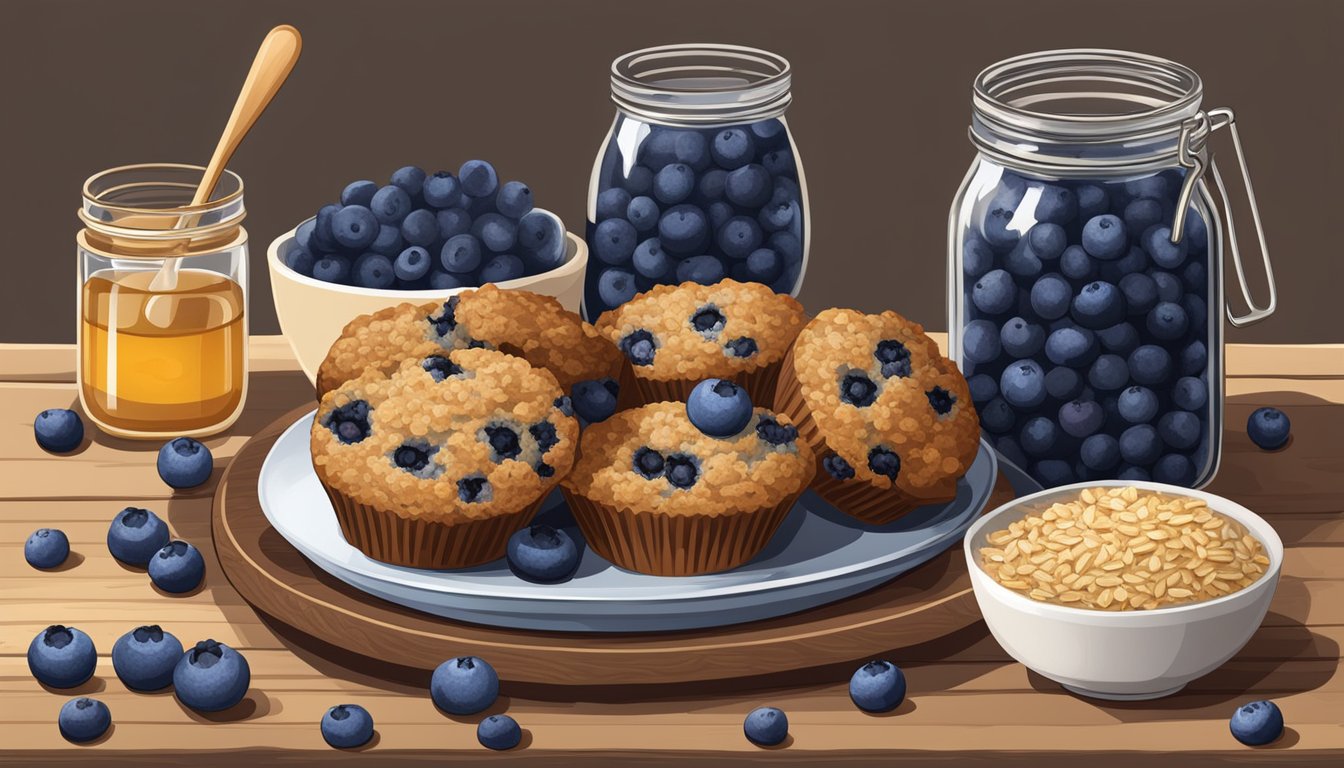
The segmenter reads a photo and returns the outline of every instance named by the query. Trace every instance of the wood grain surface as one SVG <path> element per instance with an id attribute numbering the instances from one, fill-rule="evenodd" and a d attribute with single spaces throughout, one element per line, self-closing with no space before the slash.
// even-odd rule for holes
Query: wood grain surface
<path id="1" fill-rule="evenodd" d="M 475 742 L 475 718 L 444 717 L 428 701 L 424 671 L 385 659 L 358 658 L 254 611 L 227 580 L 211 543 L 210 500 L 220 476 L 251 437 L 312 397 L 281 339 L 254 337 L 248 410 L 229 433 L 206 441 L 216 457 L 216 475 L 201 489 L 175 495 L 158 480 L 153 465 L 157 446 L 94 435 L 72 456 L 53 458 L 32 441 L 32 417 L 45 407 L 76 407 L 73 348 L 0 345 L 0 763 L 16 765 L 111 765 L 418 764 L 639 765 L 696 764 L 888 765 L 894 763 L 1096 765 L 1338 764 L 1344 756 L 1344 680 L 1338 672 L 1344 620 L 1344 346 L 1228 347 L 1228 400 L 1223 465 L 1211 490 L 1244 503 L 1273 522 L 1288 548 L 1281 582 L 1266 622 L 1234 660 L 1170 698 L 1138 704 L 1080 700 L 1008 658 L 980 622 L 894 653 L 909 677 L 909 700 L 889 716 L 868 716 L 850 705 L 845 688 L 852 663 L 720 681 L 562 687 L 504 678 L 502 698 L 490 712 L 509 712 L 525 728 L 522 749 L 489 755 Z M 170 693 L 129 692 L 114 676 L 108 653 L 115 638 L 138 624 L 158 622 L 188 643 L 210 636 L 241 649 L 253 667 L 252 690 L 237 708 L 208 717 L 183 710 Z M 176 535 L 200 546 L 207 560 L 207 577 L 199 590 L 177 598 L 155 591 L 144 572 L 117 564 L 106 551 L 105 534 L 113 513 L 129 504 L 149 507 L 164 517 Z M 33 680 L 23 657 L 28 643 L 42 627 L 60 621 L 88 631 L 100 650 L 93 680 L 72 691 L 48 690 Z M 1284 710 L 1290 730 L 1270 749 L 1243 748 L 1227 735 L 1227 718 L 1239 702 L 1273 697 Z M 61 740 L 54 719 L 65 698 L 83 693 L 101 698 L 112 709 L 115 729 L 97 744 L 80 747 Z M 375 741 L 360 752 L 327 749 L 316 725 L 327 707 L 349 701 L 367 706 L 378 724 Z M 1279 405 L 1294 419 L 1294 440 L 1282 451 L 1265 454 L 1249 443 L 1243 425 L 1251 409 Z M 61 527 L 72 540 L 72 559 L 58 572 L 38 572 L 23 562 L 22 543 L 33 528 Z M 741 736 L 741 719 L 750 709 L 767 703 L 789 713 L 791 738 L 782 749 L 756 749 Z M 872 652 L 898 644 L 879 641 Z"/>

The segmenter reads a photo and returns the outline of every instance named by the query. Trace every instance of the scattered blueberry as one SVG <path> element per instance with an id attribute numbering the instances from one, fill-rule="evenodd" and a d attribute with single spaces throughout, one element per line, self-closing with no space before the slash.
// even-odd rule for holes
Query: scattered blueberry
<path id="1" fill-rule="evenodd" d="M 163 631 L 157 624 L 138 627 L 120 637 L 113 645 L 111 658 L 116 675 L 129 689 L 140 691 L 151 691 L 163 689 L 172 683 L 174 671 L 184 652 L 181 642 L 170 633 Z"/>
<path id="2" fill-rule="evenodd" d="M 250 668 L 245 658 L 230 646 L 209 639 L 198 642 L 179 659 L 173 674 L 174 694 L 184 706 L 197 711 L 212 712 L 230 708 L 242 700 L 250 683 Z"/>
<path id="3" fill-rule="evenodd" d="M 522 737 L 521 729 L 517 722 L 510 715 L 490 715 L 481 721 L 477 728 L 477 737 L 480 744 L 489 749 L 500 751 L 508 750 L 518 746 Z"/>
<path id="4" fill-rule="evenodd" d="M 146 509 L 131 507 L 126 507 L 115 516 L 109 528 L 107 542 L 110 552 L 116 559 L 132 565 L 147 566 L 151 558 L 161 549 L 169 543 L 169 533 L 167 525 L 154 513 Z"/>
<path id="5" fill-rule="evenodd" d="M 153 584 L 168 593 L 182 593 L 189 592 L 197 587 L 203 579 L 205 566 L 203 557 L 198 549 L 189 543 L 180 540 L 170 542 L 151 558 L 148 564 L 148 572 Z"/>
<path id="6" fill-rule="evenodd" d="M 1248 746 L 1260 746 L 1268 744 L 1279 738 L 1284 730 L 1284 719 L 1281 711 L 1277 705 L 1270 701 L 1258 700 L 1236 708 L 1229 722 L 1230 731 L 1236 740 Z"/>
<path id="7" fill-rule="evenodd" d="M 739 434 L 747 425 L 753 416 L 753 406 L 746 390 L 729 381 L 718 379 L 706 379 L 695 386 L 687 400 L 687 416 L 695 427 L 708 436 L 722 438 Z"/>
<path id="8" fill-rule="evenodd" d="M 187 489 L 201 485 L 208 479 L 213 469 L 213 459 L 210 450 L 203 444 L 192 438 L 180 437 L 166 443 L 159 451 L 156 464 L 159 475 L 164 482 L 174 489 Z"/>
<path id="9" fill-rule="evenodd" d="M 442 662 L 433 672 L 430 683 L 430 695 L 435 706 L 448 714 L 465 715 L 477 713 L 491 706 L 499 695 L 499 678 L 493 667 L 478 657 L 464 656 Z"/>
<path id="10" fill-rule="evenodd" d="M 111 714 L 106 704 L 99 700 L 86 697 L 81 697 L 68 700 L 62 707 L 58 716 L 58 727 L 62 737 L 73 743 L 84 743 L 96 740 L 108 731 L 111 724 Z"/>
<path id="11" fill-rule="evenodd" d="M 25 559 L 32 567 L 40 569 L 50 569 L 58 567 L 65 562 L 69 555 L 70 549 L 68 538 L 64 532 L 58 529 L 41 528 L 33 532 L 25 542 L 24 551 Z"/>
<path id="12" fill-rule="evenodd" d="M 81 685 L 92 677 L 97 663 L 97 653 L 91 638 L 77 628 L 60 625 L 51 625 L 35 636 L 27 650 L 27 662 L 31 673 L 41 684 L 54 688 L 71 688 Z"/>
<path id="13" fill-rule="evenodd" d="M 589 424 L 605 421 L 616 412 L 619 389 L 617 382 L 610 378 L 577 382 L 573 387 L 571 404 L 575 414 Z"/>
<path id="14" fill-rule="evenodd" d="M 747 739 L 753 743 L 762 746 L 774 746 L 783 742 L 788 735 L 788 720 L 785 712 L 773 707 L 761 707 L 749 712 L 744 721 L 744 733 Z"/>
<path id="15" fill-rule="evenodd" d="M 570 579 L 580 563 L 580 552 L 573 539 L 562 529 L 556 529 L 544 524 L 534 524 L 514 533 L 508 542 L 507 553 L 507 563 L 512 571 L 521 578 L 539 583 L 554 583 Z"/>
<path id="16" fill-rule="evenodd" d="M 1291 424 L 1289 417 L 1282 411 L 1273 407 L 1261 407 L 1252 412 L 1247 423 L 1247 433 L 1253 443 L 1264 450 L 1270 451 L 1279 449 L 1287 443 L 1290 434 Z"/>
<path id="17" fill-rule="evenodd" d="M 54 453 L 67 453 L 78 447 L 83 440 L 84 434 L 84 426 L 81 418 L 75 411 L 66 409 L 47 409 L 38 414 L 34 422 L 34 433 L 38 445 L 45 450 Z"/>
<path id="18" fill-rule="evenodd" d="M 327 709 L 320 722 L 321 734 L 326 743 L 334 748 L 341 749 L 357 748 L 369 742 L 373 735 L 374 727 L 372 717 L 364 707 L 352 704 L 340 704 Z"/>
<path id="19" fill-rule="evenodd" d="M 905 677 L 901 669 L 888 661 L 875 660 L 867 663 L 854 672 L 849 683 L 849 694 L 852 701 L 862 710 L 869 712 L 888 712 L 899 706 L 904 699 L 907 687 Z"/>

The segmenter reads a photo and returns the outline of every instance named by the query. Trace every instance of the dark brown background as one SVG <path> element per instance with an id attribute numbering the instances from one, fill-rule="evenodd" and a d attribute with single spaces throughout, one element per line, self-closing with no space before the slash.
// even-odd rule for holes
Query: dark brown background
<path id="1" fill-rule="evenodd" d="M 1060 0 L 910 2 L 842 0 L 601 0 L 241 2 L 6 0 L 0 8 L 0 206 L 6 265 L 0 283 L 0 341 L 70 342 L 75 334 L 75 211 L 84 177 L 112 165 L 146 161 L 206 162 L 260 38 L 277 22 L 296 24 L 306 39 L 297 70 L 230 166 L 245 178 L 251 240 L 253 332 L 277 332 L 263 259 L 266 244 L 359 177 L 380 179 L 404 163 L 455 169 L 465 158 L 482 157 L 532 186 L 540 204 L 556 211 L 580 232 L 591 161 L 614 113 L 608 98 L 608 62 L 625 50 L 672 42 L 730 42 L 769 48 L 788 56 L 795 70 L 790 122 L 804 158 L 812 197 L 814 238 L 803 300 L 811 310 L 840 303 L 865 309 L 894 308 L 932 328 L 944 328 L 945 219 L 948 205 L 973 155 L 965 136 L 971 78 L 994 60 L 1035 49 L 1086 46 L 1128 48 L 1181 60 L 1205 77 L 1208 105 L 1236 107 L 1277 269 L 1279 314 L 1257 327 L 1231 332 L 1230 341 L 1344 342 L 1339 316 L 1343 235 L 1338 189 L 1344 109 L 1339 90 L 1344 3 L 1321 0 L 1134 0 L 1100 3 Z"/>

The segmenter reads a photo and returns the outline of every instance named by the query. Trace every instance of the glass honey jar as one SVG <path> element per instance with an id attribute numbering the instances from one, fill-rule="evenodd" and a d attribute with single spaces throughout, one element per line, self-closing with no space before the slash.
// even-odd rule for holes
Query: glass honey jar
<path id="1" fill-rule="evenodd" d="M 228 428 L 242 411 L 247 387 L 247 272 L 248 252 L 242 179 L 225 170 L 209 203 L 189 205 L 205 170 L 197 165 L 145 164 L 110 169 L 87 179 L 78 216 L 85 227 L 77 233 L 79 394 L 84 411 L 103 431 L 116 436 L 139 439 L 213 435 Z"/>

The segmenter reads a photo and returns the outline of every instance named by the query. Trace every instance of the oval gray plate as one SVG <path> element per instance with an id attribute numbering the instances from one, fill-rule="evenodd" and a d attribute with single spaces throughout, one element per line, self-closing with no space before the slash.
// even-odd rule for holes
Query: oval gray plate
<path id="1" fill-rule="evenodd" d="M 995 484 L 997 464 L 994 452 L 984 441 L 953 502 L 919 508 L 886 527 L 869 527 L 835 510 L 809 491 L 801 498 L 764 551 L 749 563 L 728 572 L 685 577 L 649 576 L 620 569 L 586 548 L 575 578 L 560 584 L 535 584 L 516 577 L 502 560 L 465 570 L 435 571 L 393 566 L 370 559 L 345 541 L 328 499 L 312 468 L 308 437 L 314 415 L 310 412 L 281 434 L 263 464 L 257 492 L 269 523 L 306 557 L 328 573 L 362 591 L 397 604 L 452 619 L 499 627 L 576 632 L 628 632 L 682 630 L 735 624 L 798 612 L 863 592 L 920 565 L 957 543 L 984 508 Z M 538 520 L 563 528 L 581 542 L 582 537 L 557 492 L 538 514 Z"/>

